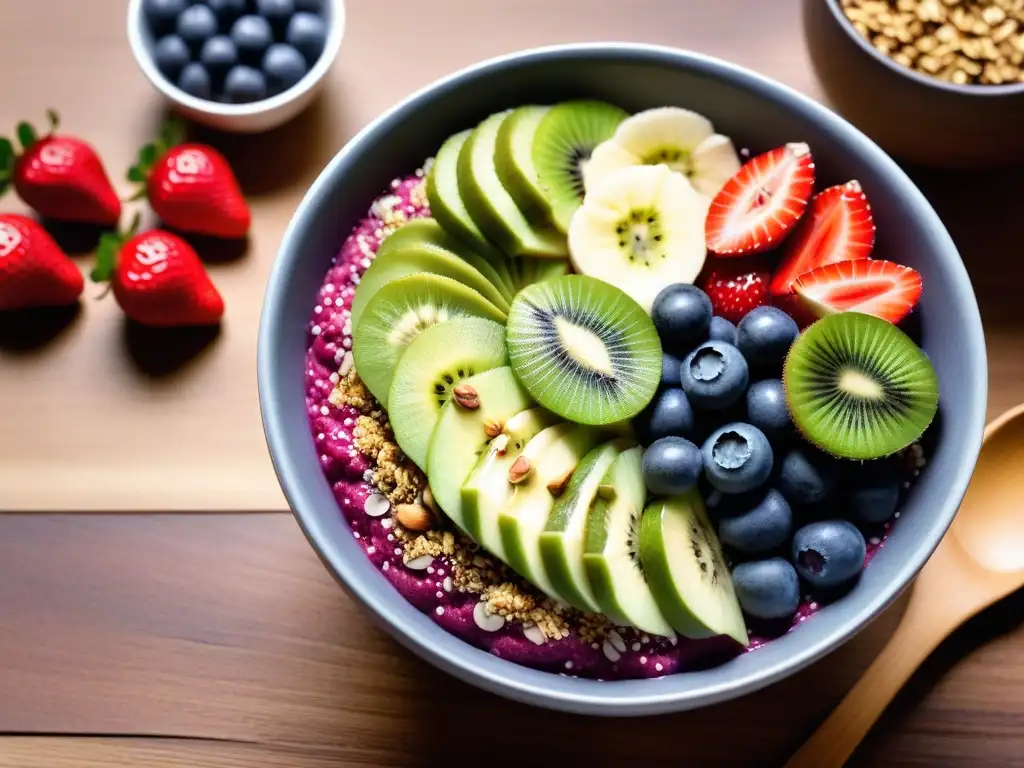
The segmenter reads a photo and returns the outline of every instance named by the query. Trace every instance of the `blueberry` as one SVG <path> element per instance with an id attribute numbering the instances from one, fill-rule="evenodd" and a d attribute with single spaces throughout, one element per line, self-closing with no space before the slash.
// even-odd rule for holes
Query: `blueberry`
<path id="1" fill-rule="evenodd" d="M 176 29 L 178 34 L 192 50 L 199 50 L 206 40 L 217 34 L 218 26 L 216 17 L 211 9 L 205 5 L 192 5 L 185 9 L 178 18 Z"/>
<path id="2" fill-rule="evenodd" d="M 143 14 L 154 34 L 161 34 L 173 30 L 180 14 L 184 11 L 188 4 L 187 0 L 144 0 L 142 7 Z"/>
<path id="3" fill-rule="evenodd" d="M 644 413 L 645 428 L 643 429 L 647 440 L 652 441 L 668 436 L 690 437 L 694 428 L 694 413 L 684 392 L 676 387 L 659 391 Z"/>
<path id="4" fill-rule="evenodd" d="M 273 42 L 273 33 L 268 21 L 260 16 L 248 15 L 242 17 L 235 21 L 230 30 L 230 36 L 236 47 L 242 60 L 254 64 L 260 62 L 263 55 Z"/>
<path id="5" fill-rule="evenodd" d="M 898 504 L 901 487 L 901 477 L 896 465 L 892 460 L 879 460 L 852 467 L 852 474 L 844 485 L 843 499 L 851 516 L 860 521 L 867 523 L 882 523 L 891 518 Z"/>
<path id="6" fill-rule="evenodd" d="M 772 550 L 786 542 L 792 531 L 793 518 L 791 508 L 781 493 L 770 488 L 767 492 L 757 491 L 727 498 L 718 512 L 721 516 L 719 534 L 721 541 L 741 552 L 753 554 Z"/>
<path id="7" fill-rule="evenodd" d="M 295 12 L 294 0 L 256 0 L 257 13 L 266 19 L 274 27 L 280 30 L 284 29 Z"/>
<path id="8" fill-rule="evenodd" d="M 192 62 L 185 66 L 180 75 L 177 82 L 179 88 L 192 96 L 203 99 L 211 99 L 212 89 L 212 83 L 209 74 L 199 62 Z"/>
<path id="9" fill-rule="evenodd" d="M 176 80 L 191 58 L 189 48 L 183 40 L 176 35 L 169 35 L 160 39 L 155 45 L 153 53 L 154 62 L 162 74 L 170 80 Z"/>
<path id="10" fill-rule="evenodd" d="M 712 485 L 724 493 L 738 494 L 758 488 L 765 482 L 771 473 L 773 462 L 773 452 L 765 435 L 754 426 L 739 421 L 722 426 L 703 443 L 702 454 L 705 474 Z"/>
<path id="11" fill-rule="evenodd" d="M 672 284 L 661 290 L 654 300 L 651 311 L 651 315 L 664 347 L 678 351 L 692 349 L 694 345 L 706 340 L 712 316 L 712 306 L 709 297 L 697 287 L 689 284 Z"/>
<path id="12" fill-rule="evenodd" d="M 826 520 L 807 524 L 796 531 L 792 547 L 792 559 L 798 573 L 812 586 L 818 588 L 829 588 L 841 585 L 858 576 L 862 570 L 866 553 L 866 545 L 863 535 L 853 524 L 844 520 Z"/>
<path id="13" fill-rule="evenodd" d="M 680 371 L 682 362 L 681 359 L 667 352 L 663 352 L 662 359 L 662 365 L 661 386 L 679 387 L 681 382 Z"/>
<path id="14" fill-rule="evenodd" d="M 297 50 L 286 44 L 274 44 L 265 52 L 262 63 L 262 68 L 266 77 L 271 92 L 280 92 L 288 89 L 300 81 L 307 71 L 305 59 Z"/>
<path id="15" fill-rule="evenodd" d="M 701 453 L 697 446 L 682 437 L 664 437 L 654 442 L 644 453 L 642 464 L 644 478 L 647 488 L 652 494 L 667 495 L 682 493 L 694 487 L 698 482 L 701 471 Z"/>
<path id="16" fill-rule="evenodd" d="M 258 101 L 266 98 L 267 92 L 266 80 L 262 72 L 254 68 L 244 65 L 239 65 L 234 67 L 229 71 L 224 84 L 224 95 L 227 100 L 234 103 L 246 103 Z"/>
<path id="17" fill-rule="evenodd" d="M 834 489 L 839 479 L 839 465 L 837 461 L 818 450 L 807 445 L 798 445 L 790 450 L 782 459 L 779 473 L 778 488 L 792 505 L 799 506 L 814 504 L 825 500 Z"/>
<path id="18" fill-rule="evenodd" d="M 737 330 L 735 325 L 726 318 L 718 316 L 712 317 L 709 329 L 709 339 L 722 341 L 731 345 L 735 346 L 737 338 Z"/>
<path id="19" fill-rule="evenodd" d="M 206 3 L 220 20 L 222 24 L 229 22 L 245 14 L 246 10 L 246 0 L 206 0 Z"/>
<path id="20" fill-rule="evenodd" d="M 749 375 L 747 363 L 737 348 L 720 341 L 708 341 L 699 346 L 685 358 L 681 368 L 681 386 L 695 407 L 710 410 L 723 409 L 738 401 L 748 387 Z"/>
<path id="21" fill-rule="evenodd" d="M 238 62 L 238 52 L 230 38 L 224 35 L 216 35 L 205 42 L 200 54 L 200 60 L 214 79 L 222 79 L 227 73 Z"/>
<path id="22" fill-rule="evenodd" d="M 323 0 L 294 0 L 295 9 L 298 11 L 302 11 L 312 13 L 323 13 Z"/>
<path id="23" fill-rule="evenodd" d="M 732 577 L 737 597 L 744 612 L 753 617 L 768 620 L 790 617 L 796 613 L 800 602 L 800 593 L 798 576 L 792 565 L 782 558 L 772 558 L 767 560 L 739 564 L 733 571 Z"/>
<path id="24" fill-rule="evenodd" d="M 775 307 L 763 306 L 754 309 L 741 320 L 737 329 L 737 346 L 749 362 L 762 364 L 774 364 L 782 361 L 799 332 L 796 322 L 785 312 Z"/>
<path id="25" fill-rule="evenodd" d="M 312 66 L 319 58 L 324 48 L 327 37 L 327 25 L 321 17 L 310 13 L 296 13 L 289 22 L 286 33 L 286 42 L 296 48 L 305 57 L 308 64 Z"/>
<path id="26" fill-rule="evenodd" d="M 772 441 L 779 441 L 793 434 L 793 427 L 786 400 L 783 384 L 780 379 L 766 379 L 752 383 L 746 393 L 747 418 L 749 422 L 763 431 Z"/>

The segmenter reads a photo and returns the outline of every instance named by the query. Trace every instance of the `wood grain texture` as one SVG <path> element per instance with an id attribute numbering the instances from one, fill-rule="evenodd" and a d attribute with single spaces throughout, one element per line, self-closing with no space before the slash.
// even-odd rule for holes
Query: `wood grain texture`
<path id="1" fill-rule="evenodd" d="M 641 758 L 654 766 L 685 758 L 693 765 L 779 765 L 845 693 L 892 633 L 904 601 L 827 659 L 788 680 L 750 697 L 693 713 L 632 720 L 600 720 L 556 714 L 512 703 L 462 684 L 417 660 L 377 629 L 329 577 L 288 515 L 12 515 L 0 521 L 0 733 L 110 734 L 230 741 L 273 751 L 301 747 L 310 762 L 326 755 L 341 765 L 415 766 L 449 764 L 471 754 L 496 765 L 555 765 L 564 760 L 566 744 L 585 765 L 617 765 Z M 1013 765 L 1024 757 L 1024 630 L 1020 626 L 1024 598 L 1015 598 L 988 612 L 944 644 L 891 709 L 856 760 L 858 765 Z M 82 766 L 113 765 L 124 744 L 111 745 L 100 763 L 92 741 L 82 743 Z M 197 744 L 187 749 L 208 750 L 211 765 L 232 751 L 220 744 Z M 153 741 L 144 746 L 180 760 L 180 744 Z M 46 740 L 20 743 L 22 752 L 49 755 Z"/>

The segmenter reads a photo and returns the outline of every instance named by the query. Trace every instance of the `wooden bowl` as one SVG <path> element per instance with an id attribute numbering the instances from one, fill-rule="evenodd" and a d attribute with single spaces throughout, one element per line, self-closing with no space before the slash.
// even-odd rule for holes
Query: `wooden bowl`
<path id="1" fill-rule="evenodd" d="M 854 27 L 842 11 L 839 0 L 803 0 L 803 24 L 810 56 L 827 96 L 837 111 L 876 141 L 891 155 L 920 165 L 951 168 L 993 167 L 1024 161 L 1024 83 L 1004 85 L 958 85 L 925 75 L 899 64 L 876 50 Z"/>

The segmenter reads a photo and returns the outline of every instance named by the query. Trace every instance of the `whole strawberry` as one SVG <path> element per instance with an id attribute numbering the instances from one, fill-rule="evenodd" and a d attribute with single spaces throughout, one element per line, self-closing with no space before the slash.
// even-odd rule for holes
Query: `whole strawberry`
<path id="1" fill-rule="evenodd" d="M 226 159 L 215 148 L 195 143 L 181 143 L 182 131 L 180 123 L 173 121 L 168 124 L 159 140 L 143 147 L 140 151 L 137 164 L 128 171 L 128 180 L 146 184 L 145 193 L 153 209 L 167 225 L 178 230 L 224 238 L 242 238 L 247 234 L 251 221 L 250 210 L 242 194 L 235 176 Z"/>
<path id="2" fill-rule="evenodd" d="M 714 314 L 737 323 L 754 308 L 770 303 L 770 284 L 772 277 L 771 266 L 765 257 L 756 256 L 721 258 L 709 256 L 697 283 L 710 298 Z"/>
<path id="3" fill-rule="evenodd" d="M 77 266 L 60 248 L 50 235 L 34 220 L 18 214 L 0 214 L 0 311 L 40 307 L 65 306 L 75 303 L 84 290 L 84 280 Z"/>
<path id="4" fill-rule="evenodd" d="M 23 122 L 17 126 L 17 136 L 22 148 L 22 155 L 16 155 L 12 141 L 0 137 L 0 195 L 12 182 L 18 196 L 28 205 L 44 217 L 61 221 L 90 223 L 110 227 L 117 225 L 122 211 L 121 203 L 95 150 L 87 143 L 75 137 L 54 135 L 60 123 L 57 114 L 52 110 L 48 112 L 49 133 L 40 138 L 30 124 Z"/>
<path id="5" fill-rule="evenodd" d="M 138 222 L 137 216 L 131 230 L 123 235 L 110 234 L 102 236 L 97 253 L 97 265 L 90 275 L 95 282 L 109 282 L 117 302 L 128 317 L 142 324 L 157 327 L 175 327 L 216 324 L 224 313 L 224 302 L 193 248 L 178 236 L 162 230 L 152 230 L 135 235 Z"/>

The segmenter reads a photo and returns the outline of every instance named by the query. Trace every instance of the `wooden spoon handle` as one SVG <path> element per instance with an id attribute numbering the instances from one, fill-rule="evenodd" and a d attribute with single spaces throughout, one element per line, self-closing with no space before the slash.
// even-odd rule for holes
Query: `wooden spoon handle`
<path id="1" fill-rule="evenodd" d="M 933 615 L 929 618 L 920 608 L 921 600 L 915 607 L 913 598 L 900 624 L 881 653 L 839 705 L 786 764 L 784 768 L 841 768 L 885 709 L 912 674 L 950 631 L 942 617 Z"/>

